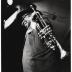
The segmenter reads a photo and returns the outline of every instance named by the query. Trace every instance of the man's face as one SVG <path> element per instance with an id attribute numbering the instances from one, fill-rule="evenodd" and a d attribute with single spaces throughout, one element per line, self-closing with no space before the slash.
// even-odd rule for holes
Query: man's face
<path id="1" fill-rule="evenodd" d="M 30 14 L 26 14 L 24 17 L 23 23 L 26 28 L 30 27 L 31 26 L 33 28 L 35 28 L 36 24 L 37 23 L 33 21 L 33 18 L 35 14 L 34 12 Z"/>
<path id="2" fill-rule="evenodd" d="M 28 16 L 25 16 L 24 21 L 24 25 L 27 29 L 29 27 L 31 22 L 30 19 L 29 15 L 27 15 Z"/>

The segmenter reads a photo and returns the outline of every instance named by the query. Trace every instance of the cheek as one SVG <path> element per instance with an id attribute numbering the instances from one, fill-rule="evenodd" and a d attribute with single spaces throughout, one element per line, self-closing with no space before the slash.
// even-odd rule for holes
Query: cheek
<path id="1" fill-rule="evenodd" d="M 35 22 L 31 22 L 31 25 L 30 25 L 32 29 L 36 29 L 36 23 Z"/>

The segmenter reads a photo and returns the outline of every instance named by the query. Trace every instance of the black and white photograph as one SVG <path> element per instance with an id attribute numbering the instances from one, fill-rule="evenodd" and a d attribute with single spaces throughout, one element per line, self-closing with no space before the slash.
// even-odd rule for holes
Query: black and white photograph
<path id="1" fill-rule="evenodd" d="M 71 72 L 71 0 L 1 0 L 1 72 Z"/>

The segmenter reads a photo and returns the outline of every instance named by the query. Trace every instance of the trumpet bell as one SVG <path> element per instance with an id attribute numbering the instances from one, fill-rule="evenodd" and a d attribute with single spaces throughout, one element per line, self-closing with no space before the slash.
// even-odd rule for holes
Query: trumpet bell
<path id="1" fill-rule="evenodd" d="M 68 52 L 63 49 L 61 50 L 61 54 L 60 58 L 63 59 L 69 55 L 69 52 Z"/>

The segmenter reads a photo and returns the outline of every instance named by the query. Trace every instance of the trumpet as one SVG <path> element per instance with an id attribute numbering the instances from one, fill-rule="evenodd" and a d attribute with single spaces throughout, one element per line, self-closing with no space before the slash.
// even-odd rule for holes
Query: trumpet
<path id="1" fill-rule="evenodd" d="M 22 24 L 25 24 L 23 25 L 28 24 L 29 24 L 30 21 L 30 23 L 33 22 L 36 24 L 36 28 L 38 32 L 38 36 L 39 36 L 41 40 L 43 40 L 45 44 L 47 47 L 48 48 L 53 50 L 53 51 L 57 50 L 55 49 L 58 48 L 60 52 L 60 58 L 62 59 L 68 55 L 67 51 L 64 50 L 56 38 L 53 31 L 52 26 L 50 21 L 48 19 L 48 22 L 46 23 L 42 16 L 41 12 L 37 10 L 36 11 L 36 7 L 32 5 L 30 5 L 31 10 L 32 8 L 32 13 L 28 14 L 28 13 L 22 16 L 23 17 L 23 21 Z"/>

